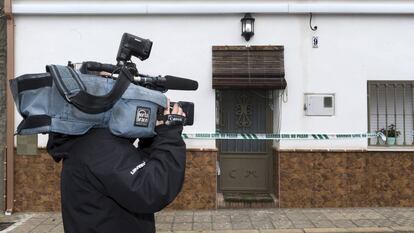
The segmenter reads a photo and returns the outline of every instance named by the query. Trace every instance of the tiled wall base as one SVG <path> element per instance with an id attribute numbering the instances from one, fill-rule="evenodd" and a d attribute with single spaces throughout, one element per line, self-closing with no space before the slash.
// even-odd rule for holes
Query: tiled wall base
<path id="1" fill-rule="evenodd" d="M 15 185 L 14 189 L 15 193 L 15 201 L 14 206 L 16 212 L 25 211 L 56 211 L 60 210 L 60 179 L 61 163 L 56 163 L 46 151 L 45 149 L 39 149 L 39 155 L 14 155 L 15 159 Z"/>
<path id="2" fill-rule="evenodd" d="M 338 152 L 280 151 L 276 153 L 275 168 L 279 168 L 279 172 L 275 172 L 275 186 L 280 183 L 279 190 L 275 189 L 275 195 L 280 194 L 278 198 L 281 208 L 334 207 L 373 207 L 382 206 L 405 207 L 414 207 L 414 152 Z M 15 211 L 60 211 L 60 176 L 61 164 L 55 163 L 44 149 L 39 149 L 39 155 L 31 156 L 15 155 Z M 216 209 L 216 201 L 217 185 L 216 168 L 217 150 L 187 150 L 186 179 L 182 191 L 176 199 L 168 208 L 175 209 Z M 281 179 L 276 179 L 278 174 Z"/>
<path id="3" fill-rule="evenodd" d="M 279 151 L 280 173 L 280 206 L 285 209 L 294 207 L 305 208 L 311 207 L 315 208 L 324 207 L 383 207 L 387 206 L 398 207 L 414 207 L 414 152 L 331 152 Z"/>
<path id="4" fill-rule="evenodd" d="M 187 159 L 185 181 L 182 191 L 177 197 L 176 200 L 167 208 L 178 209 L 216 209 L 217 178 L 216 171 L 217 150 L 195 150 L 189 149 L 187 152 Z"/>
<path id="5" fill-rule="evenodd" d="M 56 163 L 48 154 L 45 149 L 39 149 L 39 155 L 32 155 L 28 156 L 15 154 L 15 212 L 28 211 L 60 211 L 60 179 L 61 163 Z M 173 203 L 168 207 L 174 209 L 212 209 L 216 207 L 216 165 L 217 151 L 213 150 L 187 150 L 187 160 L 185 182 L 182 191 Z"/>

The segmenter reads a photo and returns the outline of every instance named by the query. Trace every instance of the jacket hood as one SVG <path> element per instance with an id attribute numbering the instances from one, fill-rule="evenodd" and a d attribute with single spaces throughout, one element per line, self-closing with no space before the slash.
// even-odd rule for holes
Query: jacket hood
<path id="1" fill-rule="evenodd" d="M 50 133 L 49 135 L 49 139 L 47 143 L 47 150 L 48 152 L 56 162 L 58 162 L 63 159 L 67 157 L 72 146 L 75 142 L 77 140 L 74 140 L 80 136 L 78 136 L 66 135 L 54 133 Z"/>

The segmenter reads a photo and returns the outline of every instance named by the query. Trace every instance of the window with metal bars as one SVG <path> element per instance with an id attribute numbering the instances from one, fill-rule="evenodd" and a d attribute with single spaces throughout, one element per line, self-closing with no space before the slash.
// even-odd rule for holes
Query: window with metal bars
<path id="1" fill-rule="evenodd" d="M 414 146 L 413 136 L 414 104 L 413 97 L 414 82 L 410 81 L 368 81 L 368 126 L 369 132 L 376 132 L 392 124 L 395 124 L 397 130 L 401 133 L 396 140 L 396 145 L 401 146 Z M 369 139 L 369 146 L 383 146 L 387 144 L 384 141 L 378 137 Z"/>

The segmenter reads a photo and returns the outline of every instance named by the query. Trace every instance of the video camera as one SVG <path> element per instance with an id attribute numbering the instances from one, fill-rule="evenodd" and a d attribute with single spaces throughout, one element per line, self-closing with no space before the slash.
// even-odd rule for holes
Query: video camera
<path id="1" fill-rule="evenodd" d="M 159 91 L 164 93 L 170 89 L 173 90 L 198 90 L 198 82 L 193 80 L 168 75 L 164 76 L 152 76 L 139 73 L 135 63 L 131 62 L 131 57 L 136 57 L 142 61 L 146 60 L 150 56 L 152 45 L 152 41 L 145 39 L 139 37 L 128 33 L 124 33 L 121 40 L 116 59 L 118 65 L 100 63 L 91 61 L 83 62 L 79 70 L 84 74 L 96 74 L 97 72 L 102 76 L 109 78 L 115 79 L 124 66 L 134 75 L 130 81 L 134 84 L 142 86 L 154 90 Z M 184 121 L 184 125 L 192 125 L 194 120 L 194 103 L 190 102 L 180 101 L 176 103 L 182 108 L 186 115 L 186 119 Z M 161 116 L 164 109 L 159 109 L 159 115 Z M 74 64 L 68 64 L 74 68 Z M 171 102 L 170 105 L 173 106 L 174 102 Z"/>

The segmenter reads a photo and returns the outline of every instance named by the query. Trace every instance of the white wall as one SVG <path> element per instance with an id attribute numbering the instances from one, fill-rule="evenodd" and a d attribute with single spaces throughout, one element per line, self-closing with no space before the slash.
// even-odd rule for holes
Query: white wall
<path id="1" fill-rule="evenodd" d="M 414 26 L 414 16 L 378 15 L 367 16 L 357 15 L 314 15 L 313 24 L 318 26 L 318 31 L 312 32 L 309 28 L 309 18 L 305 15 L 285 15 L 253 14 L 256 19 L 255 35 L 248 44 L 255 45 L 284 45 L 288 101 L 282 104 L 281 133 L 359 133 L 367 131 L 367 80 L 414 80 L 414 75 Z M 16 75 L 35 72 L 43 72 L 46 64 L 66 64 L 67 60 L 76 61 L 95 60 L 114 64 L 120 39 L 124 31 L 143 37 L 151 39 L 154 43 L 150 58 L 146 61 L 137 63 L 141 72 L 152 74 L 170 74 L 195 79 L 199 82 L 199 88 L 196 92 L 170 91 L 166 94 L 173 100 L 184 100 L 196 102 L 195 126 L 185 128 L 187 132 L 215 132 L 215 95 L 211 86 L 212 74 L 212 61 L 211 46 L 216 45 L 242 45 L 247 44 L 240 35 L 240 21 L 242 14 L 202 15 L 98 16 L 16 16 L 16 36 L 15 67 Z M 336 112 L 334 117 L 305 117 L 303 109 L 304 93 L 336 93 Z M 345 148 L 349 149 L 366 148 L 367 144 L 366 140 L 358 140 L 332 141 L 282 141 L 279 148 Z M 215 141 L 187 141 L 188 147 L 215 148 Z M 312 49 L 311 40 L 313 35 L 319 36 L 320 45 L 318 49 Z M 39 146 L 44 146 L 47 139 L 42 135 Z M 16 117 L 16 125 L 21 118 Z"/>

